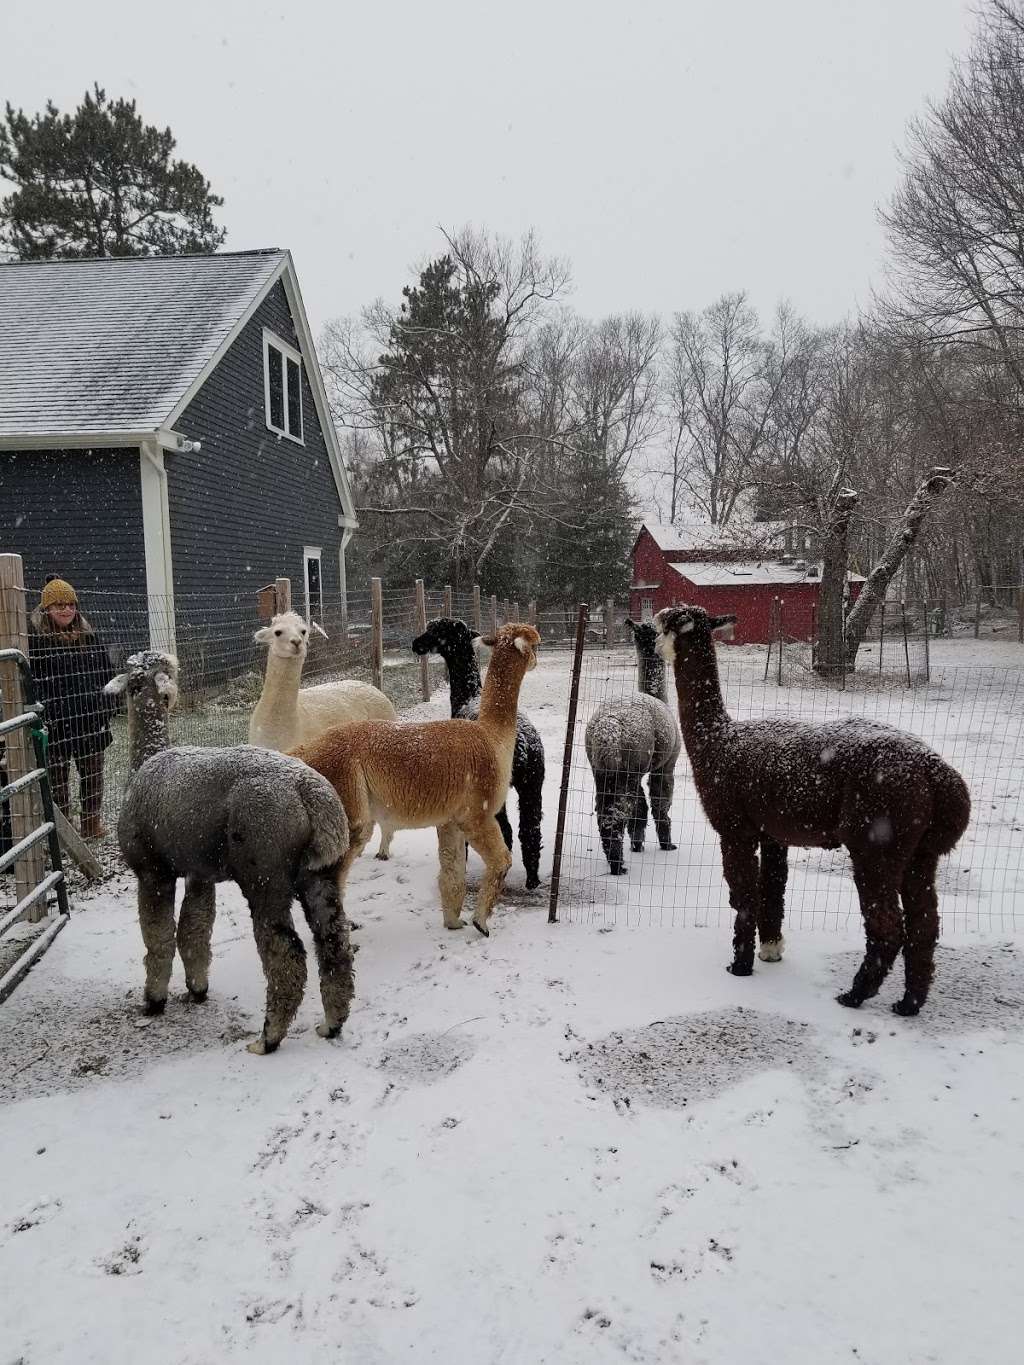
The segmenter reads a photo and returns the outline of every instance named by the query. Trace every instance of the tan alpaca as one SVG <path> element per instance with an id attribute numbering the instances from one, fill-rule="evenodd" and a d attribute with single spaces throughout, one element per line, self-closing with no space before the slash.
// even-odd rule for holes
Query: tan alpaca
<path id="1" fill-rule="evenodd" d="M 437 827 L 439 850 L 439 883 L 444 923 L 449 930 L 461 928 L 465 889 L 465 843 L 469 843 L 484 860 L 485 869 L 472 922 L 479 932 L 488 936 L 488 921 L 511 861 L 494 814 L 505 804 L 515 746 L 518 696 L 524 675 L 535 666 L 539 633 L 527 624 L 508 624 L 483 641 L 492 651 L 477 720 L 454 719 L 412 724 L 375 720 L 341 726 L 291 751 L 334 784 L 349 819 L 350 844 L 340 869 L 341 886 L 377 822 L 391 829 Z"/>

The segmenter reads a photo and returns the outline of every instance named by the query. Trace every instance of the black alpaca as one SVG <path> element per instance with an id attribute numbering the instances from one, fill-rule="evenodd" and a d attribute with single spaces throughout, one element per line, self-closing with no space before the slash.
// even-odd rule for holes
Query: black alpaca
<path id="1" fill-rule="evenodd" d="M 541 847 L 542 791 L 545 771 L 544 752 L 540 735 L 530 721 L 519 711 L 510 785 L 517 793 L 519 816 L 519 839 L 522 859 L 526 872 L 526 888 L 533 889 L 540 885 L 539 866 Z M 481 678 L 473 643 L 479 637 L 464 621 L 443 617 L 429 622 L 425 631 L 411 643 L 416 655 L 437 654 L 445 661 L 449 677 L 451 714 L 453 718 L 475 719 L 479 714 Z M 505 806 L 496 815 L 507 849 L 512 850 L 513 837 Z"/>

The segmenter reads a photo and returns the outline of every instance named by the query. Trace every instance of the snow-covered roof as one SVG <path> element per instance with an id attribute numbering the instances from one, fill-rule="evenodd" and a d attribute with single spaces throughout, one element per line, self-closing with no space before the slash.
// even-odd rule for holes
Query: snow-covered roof
<path id="1" fill-rule="evenodd" d="M 26 262 L 0 265 L 0 439 L 10 446 L 12 438 L 151 432 L 164 424 L 289 258 L 286 251 L 268 250 L 193 256 Z"/>
<path id="2" fill-rule="evenodd" d="M 667 553 L 685 553 L 702 548 L 723 545 L 728 543 L 719 528 L 710 523 L 696 520 L 677 520 L 675 524 L 667 524 L 646 520 L 642 524 L 654 540 L 659 549 Z"/>
<path id="3" fill-rule="evenodd" d="M 804 582 L 821 583 L 822 564 L 802 561 L 787 564 L 764 560 L 756 562 L 691 562 L 677 567 L 677 572 L 696 585 L 707 587 L 798 584 Z M 850 573 L 849 581 L 864 581 L 862 576 Z"/>

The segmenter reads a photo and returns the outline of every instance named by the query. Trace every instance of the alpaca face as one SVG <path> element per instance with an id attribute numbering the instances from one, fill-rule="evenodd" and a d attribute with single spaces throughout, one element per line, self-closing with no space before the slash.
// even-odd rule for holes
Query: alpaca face
<path id="1" fill-rule="evenodd" d="M 428 622 L 426 630 L 412 641 L 411 648 L 416 655 L 435 653 L 447 661 L 473 649 L 474 642 L 480 638 L 464 621 L 453 618 L 441 617 Z"/>
<path id="2" fill-rule="evenodd" d="M 540 641 L 539 633 L 530 625 L 515 623 L 502 626 L 496 634 L 481 638 L 480 642 L 492 650 L 492 664 L 502 653 L 514 649 L 526 660 L 526 672 L 536 667 L 537 660 L 536 651 Z"/>
<path id="3" fill-rule="evenodd" d="M 654 618 L 654 628 L 657 634 L 656 650 L 669 664 L 679 656 L 696 653 L 700 646 L 707 643 L 715 636 L 725 639 L 731 639 L 736 616 L 732 614 L 711 616 L 701 607 L 682 606 L 661 609 Z"/>
<path id="4" fill-rule="evenodd" d="M 305 659 L 307 651 L 309 630 L 303 618 L 293 611 L 274 616 L 269 626 L 259 629 L 253 637 L 256 642 L 266 645 L 270 654 L 278 658 L 291 659 L 298 657 Z"/>
<path id="5" fill-rule="evenodd" d="M 127 692 L 132 705 L 137 707 L 141 704 L 150 703 L 160 710 L 168 711 L 176 705 L 179 693 L 178 682 L 179 668 L 177 659 L 171 655 L 157 651 L 146 650 L 129 657 L 126 664 L 126 671 L 113 678 L 103 689 L 107 695 L 117 696 Z"/>

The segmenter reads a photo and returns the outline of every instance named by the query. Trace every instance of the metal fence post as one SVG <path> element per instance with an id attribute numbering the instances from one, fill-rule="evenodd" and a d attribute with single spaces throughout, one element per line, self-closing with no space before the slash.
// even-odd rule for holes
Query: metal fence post
<path id="1" fill-rule="evenodd" d="M 371 682 L 379 690 L 383 690 L 383 619 L 382 596 L 382 579 L 374 576 L 371 580 L 371 619 L 372 633 L 371 656 Z"/>
<path id="2" fill-rule="evenodd" d="M 474 583 L 472 591 L 472 602 L 473 628 L 479 635 L 483 629 L 482 622 L 481 593 L 480 587 L 478 583 Z"/>
<path id="3" fill-rule="evenodd" d="M 906 614 L 906 602 L 901 600 L 902 630 L 904 646 L 907 681 L 908 688 L 912 687 L 911 670 L 909 656 L 909 647 L 908 630 Z"/>
<path id="4" fill-rule="evenodd" d="M 578 609 L 565 741 L 564 748 L 550 888 L 548 923 L 557 923 L 557 914 L 561 864 L 573 745 L 581 669 L 588 614 L 588 604 L 580 604 Z"/>
<path id="5" fill-rule="evenodd" d="M 422 634 L 426 629 L 426 605 L 424 579 L 415 580 L 417 634 Z M 423 702 L 429 702 L 431 693 L 428 655 L 422 655 L 420 660 L 421 682 L 421 691 Z"/>
<path id="6" fill-rule="evenodd" d="M 0 554 L 0 649 L 18 649 L 26 658 L 29 653 L 28 627 L 22 557 L 16 554 Z M 12 834 L 16 844 L 39 824 L 40 799 L 34 785 L 12 795 L 10 802 Z M 6 745 L 8 780 L 13 782 L 33 771 L 34 757 L 30 736 L 23 728 L 8 734 Z M 14 866 L 16 897 L 18 901 L 31 892 L 44 875 L 45 857 L 42 847 L 34 846 L 18 859 Z M 3 701 L 3 718 L 10 719 L 25 711 L 25 696 L 19 669 L 16 663 L 2 663 L 0 667 L 0 695 Z M 47 912 L 44 904 L 34 906 L 26 918 L 35 921 L 44 918 Z"/>
<path id="7" fill-rule="evenodd" d="M 491 595 L 490 601 L 491 613 L 491 634 L 496 633 L 498 628 L 498 600 L 496 595 Z"/>
<path id="8" fill-rule="evenodd" d="M 605 609 L 605 647 L 611 649 L 615 642 L 615 600 L 612 596 L 606 600 Z"/>

